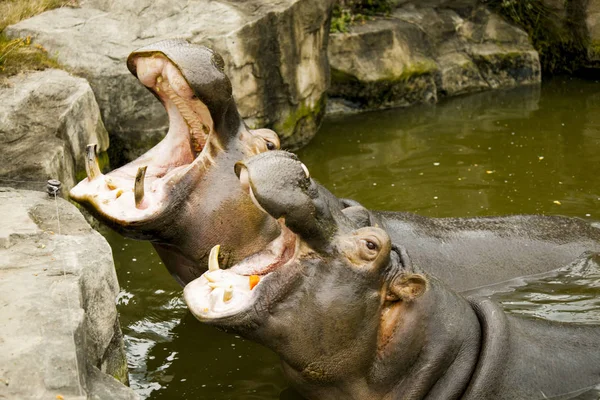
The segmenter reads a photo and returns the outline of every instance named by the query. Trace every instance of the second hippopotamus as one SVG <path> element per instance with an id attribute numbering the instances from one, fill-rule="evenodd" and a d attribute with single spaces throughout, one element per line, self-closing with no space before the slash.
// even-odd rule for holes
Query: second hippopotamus
<path id="1" fill-rule="evenodd" d="M 262 343 L 279 354 L 285 376 L 293 386 L 308 399 L 522 399 L 571 398 L 600 383 L 600 327 L 532 320 L 506 315 L 498 305 L 487 299 L 463 298 L 429 273 L 427 264 L 416 265 L 400 242 L 392 241 L 385 230 L 372 226 L 355 227 L 353 222 L 329 207 L 299 161 L 279 170 L 274 183 L 250 162 L 238 166 L 241 183 L 258 207 L 278 221 L 283 232 L 277 242 L 227 270 L 220 270 L 215 250 L 207 273 L 185 287 L 184 298 L 193 314 L 201 321 Z"/>
<path id="2" fill-rule="evenodd" d="M 352 201 L 339 199 L 329 191 L 309 177 L 309 171 L 292 152 L 274 151 L 252 157 L 236 164 L 237 173 L 242 175 L 243 186 L 251 177 L 250 194 L 254 197 L 260 197 L 261 203 L 271 204 L 278 216 L 293 213 L 294 218 L 286 222 L 301 224 L 306 227 L 314 225 L 310 241 L 317 242 L 324 240 L 323 235 L 327 230 L 320 230 L 321 219 L 327 216 L 332 219 L 326 223 L 337 228 L 349 226 L 355 229 L 365 226 L 378 226 L 386 231 L 394 243 L 402 243 L 418 265 L 427 266 L 427 270 L 456 290 L 461 291 L 500 282 L 522 276 L 545 272 L 567 265 L 585 251 L 600 251 L 600 230 L 582 219 L 553 216 L 522 215 L 501 217 L 458 218 L 429 218 L 403 212 L 386 212 L 369 210 Z"/>

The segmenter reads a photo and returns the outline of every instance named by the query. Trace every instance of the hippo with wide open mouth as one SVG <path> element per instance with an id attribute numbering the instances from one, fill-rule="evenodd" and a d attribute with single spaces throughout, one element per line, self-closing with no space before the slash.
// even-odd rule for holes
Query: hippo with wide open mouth
<path id="1" fill-rule="evenodd" d="M 281 358 L 284 374 L 293 387 L 309 399 L 518 399 L 570 398 L 593 390 L 593 386 L 600 384 L 600 327 L 533 320 L 506 315 L 498 305 L 487 299 L 464 298 L 415 264 L 402 244 L 393 242 L 386 230 L 373 226 L 359 227 L 324 196 L 321 188 L 310 179 L 307 169 L 294 156 L 269 153 L 258 156 L 236 166 L 242 186 L 251 196 L 257 207 L 277 220 L 281 227 L 282 234 L 262 250 L 226 270 L 219 268 L 216 246 L 207 272 L 184 288 L 184 298 L 192 313 L 201 321 L 258 342 L 274 350 Z M 280 156 L 277 180 L 271 179 L 270 161 Z M 598 255 L 583 255 L 582 262 L 598 259 Z"/>
<path id="2" fill-rule="evenodd" d="M 266 129 L 251 131 L 246 127 L 239 114 L 233 98 L 230 80 L 224 73 L 224 63 L 220 55 L 205 47 L 191 44 L 183 40 L 166 40 L 132 52 L 127 61 L 128 68 L 163 104 L 169 115 L 169 131 L 162 141 L 139 158 L 105 175 L 100 172 L 94 144 L 87 147 L 86 178 L 70 191 L 71 198 L 81 204 L 101 221 L 127 237 L 151 240 L 171 273 L 182 285 L 199 276 L 204 270 L 197 267 L 199 263 L 206 264 L 210 250 L 217 242 L 223 245 L 222 257 L 225 264 L 235 262 L 263 247 L 280 233 L 277 223 L 256 209 L 247 194 L 241 190 L 234 172 L 234 162 L 255 154 L 279 148 L 279 139 L 275 133 Z"/>

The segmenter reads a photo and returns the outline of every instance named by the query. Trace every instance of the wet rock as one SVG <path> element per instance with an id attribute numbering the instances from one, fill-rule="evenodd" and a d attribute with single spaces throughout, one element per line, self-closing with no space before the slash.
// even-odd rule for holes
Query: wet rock
<path id="1" fill-rule="evenodd" d="M 586 12 L 586 26 L 589 37 L 588 56 L 591 63 L 597 66 L 600 66 L 600 0 L 589 0 Z"/>
<path id="2" fill-rule="evenodd" d="M 110 247 L 104 238 L 90 227 L 76 208 L 65 200 L 48 198 L 44 193 L 6 188 L 0 188 L 0 214 L 4 216 L 0 229 L 0 320 L 4 321 L 0 335 L 0 398 L 13 399 L 46 398 L 82 399 L 93 398 L 92 393 L 108 393 L 112 395 L 96 398 L 136 399 L 134 392 L 112 377 L 121 375 L 126 365 L 115 302 L 119 290 Z"/>
<path id="3" fill-rule="evenodd" d="M 386 18 L 381 17 L 351 28 L 350 32 L 331 34 L 329 53 L 332 70 L 331 102 L 330 111 L 340 110 L 386 108 L 422 103 L 434 103 L 444 97 L 476 92 L 489 89 L 506 88 L 541 82 L 541 74 L 538 54 L 533 48 L 526 33 L 485 8 L 468 1 L 432 1 L 425 2 L 405 1 Z"/>
<path id="4" fill-rule="evenodd" d="M 242 115 L 251 127 L 273 127 L 281 134 L 285 145 L 295 147 L 306 142 L 314 135 L 324 112 L 324 93 L 328 85 L 328 65 L 325 45 L 329 27 L 329 12 L 334 0 L 283 0 L 279 2 L 210 0 L 189 1 L 183 0 L 90 0 L 82 3 L 82 8 L 60 8 L 42 14 L 7 28 L 5 32 L 12 36 L 31 36 L 33 41 L 42 45 L 62 63 L 88 79 L 96 95 L 106 127 L 111 134 L 111 154 L 123 153 L 126 159 L 132 159 L 144 152 L 165 134 L 167 123 L 166 113 L 158 101 L 127 70 L 125 60 L 130 51 L 156 41 L 177 37 L 212 47 L 224 57 L 228 74 L 232 81 L 236 100 Z"/>
<path id="5" fill-rule="evenodd" d="M 437 66 L 426 47 L 413 46 L 417 43 L 426 44 L 425 33 L 415 25 L 403 21 L 389 20 L 381 20 L 352 28 L 352 32 L 347 34 L 332 34 L 330 42 L 330 60 L 332 79 L 332 86 L 329 92 L 330 96 L 346 99 L 365 108 L 385 108 L 410 105 L 417 103 L 436 103 L 436 87 L 434 82 Z"/>
<path id="6" fill-rule="evenodd" d="M 15 76 L 8 79 L 8 86 L 0 88 L 0 185 L 40 190 L 45 190 L 46 180 L 52 178 L 61 180 L 64 194 L 85 174 L 84 157 L 85 146 L 89 143 L 97 143 L 100 151 L 106 151 L 109 143 L 108 136 L 100 117 L 100 112 L 91 88 L 85 79 L 75 77 L 63 71 L 50 69 L 42 72 L 36 72 Z"/>

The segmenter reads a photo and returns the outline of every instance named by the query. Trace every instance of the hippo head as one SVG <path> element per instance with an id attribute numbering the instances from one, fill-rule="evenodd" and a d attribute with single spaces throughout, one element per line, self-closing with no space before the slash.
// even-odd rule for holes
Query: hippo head
<path id="1" fill-rule="evenodd" d="M 247 129 L 239 114 L 233 98 L 231 82 L 224 72 L 224 62 L 220 55 L 203 46 L 191 44 L 183 40 L 166 40 L 137 50 L 130 54 L 127 63 L 129 69 L 163 104 L 169 116 L 169 131 L 162 141 L 139 158 L 105 175 L 99 169 L 94 145 L 88 145 L 86 169 L 88 177 L 71 190 L 70 196 L 103 222 L 128 237 L 153 241 L 170 272 L 183 284 L 205 272 L 195 268 L 205 263 L 213 244 L 223 244 L 225 262 L 234 262 L 252 253 L 278 235 L 279 231 L 277 224 L 255 208 L 246 193 L 242 191 L 234 173 L 234 165 L 237 160 L 280 147 L 276 133 L 267 129 L 252 131 Z"/>
<path id="2" fill-rule="evenodd" d="M 418 333 L 421 322 L 410 310 L 416 300 L 428 291 L 429 280 L 412 266 L 406 252 L 391 244 L 388 234 L 377 226 L 358 227 L 344 213 L 352 207 L 341 211 L 320 193 L 319 186 L 311 179 L 305 166 L 289 153 L 273 152 L 254 157 L 236 167 L 242 185 L 258 207 L 278 221 L 281 227 L 281 236 L 264 249 L 226 270 L 220 269 L 216 257 L 216 248 L 207 273 L 187 285 L 184 290 L 184 298 L 193 314 L 201 321 L 241 335 L 270 347 L 281 356 L 286 376 L 304 393 L 319 399 L 318 387 L 352 378 L 360 379 L 371 374 L 379 376 L 378 370 L 384 367 L 380 361 L 392 343 L 402 342 L 411 343 L 419 338 L 413 334 L 403 336 L 399 333 L 410 322 Z M 401 344 L 400 351 L 409 357 L 419 352 Z M 353 398 L 371 398 L 366 395 L 362 397 L 355 392 Z"/>

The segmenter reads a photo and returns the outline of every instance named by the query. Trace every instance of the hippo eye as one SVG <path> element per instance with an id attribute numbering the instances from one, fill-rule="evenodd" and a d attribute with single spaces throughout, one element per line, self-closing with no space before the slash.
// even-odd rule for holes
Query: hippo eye
<path id="1" fill-rule="evenodd" d="M 361 238 L 360 241 L 360 246 L 358 249 L 360 256 L 363 260 L 370 261 L 375 260 L 379 253 L 380 247 L 378 241 L 374 240 L 371 238 Z"/>
<path id="2" fill-rule="evenodd" d="M 267 140 L 266 141 L 266 146 L 268 150 L 274 150 L 276 149 L 276 145 L 274 143 Z"/>

